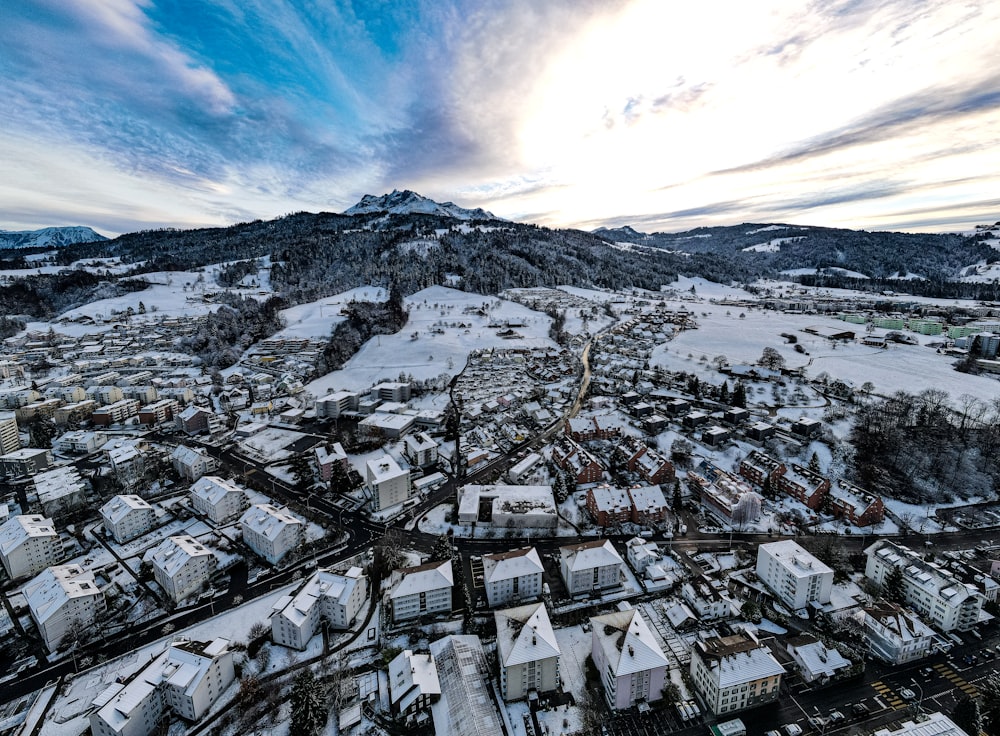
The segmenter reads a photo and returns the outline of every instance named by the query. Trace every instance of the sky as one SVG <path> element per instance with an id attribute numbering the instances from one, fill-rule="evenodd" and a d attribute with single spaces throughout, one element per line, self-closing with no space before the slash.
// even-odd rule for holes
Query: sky
<path id="1" fill-rule="evenodd" d="M 1000 220 L 1000 6 L 996 0 L 493 0 L 4 0 L 0 23 L 0 166 L 0 230 L 82 224 L 109 235 L 148 228 L 222 225 L 302 211 L 343 211 L 365 195 L 407 188 L 440 201 L 487 209 L 502 217 L 557 227 L 631 226 L 644 231 L 679 231 L 698 226 L 770 222 L 916 231 L 954 231 Z"/>

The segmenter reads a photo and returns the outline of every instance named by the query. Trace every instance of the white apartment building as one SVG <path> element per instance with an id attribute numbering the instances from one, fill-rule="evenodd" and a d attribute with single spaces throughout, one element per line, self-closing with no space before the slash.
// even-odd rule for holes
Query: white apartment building
<path id="1" fill-rule="evenodd" d="M 305 523 L 285 509 L 280 509 L 270 504 L 256 504 L 248 509 L 240 518 L 243 540 L 254 552 L 274 566 L 290 552 L 302 544 L 305 536 Z"/>
<path id="2" fill-rule="evenodd" d="M 808 552 L 793 540 L 782 540 L 758 546 L 756 575 L 780 600 L 784 604 L 793 610 L 805 609 L 810 603 L 829 604 L 833 582 L 833 570 Z"/>
<path id="3" fill-rule="evenodd" d="M 423 468 L 434 465 L 438 459 L 438 444 L 425 432 L 418 432 L 404 437 L 404 455 L 411 464 Z"/>
<path id="4" fill-rule="evenodd" d="M 366 463 L 366 476 L 367 486 L 372 496 L 373 510 L 378 511 L 399 505 L 411 497 L 412 491 L 409 471 L 401 469 L 396 461 L 388 454 L 381 457 L 370 460 Z"/>
<path id="5" fill-rule="evenodd" d="M 148 553 L 147 557 L 151 563 L 155 580 L 169 597 L 177 604 L 190 596 L 201 591 L 208 583 L 212 575 L 217 569 L 218 561 L 214 553 L 189 535 L 170 536 Z"/>
<path id="6" fill-rule="evenodd" d="M 151 504 L 139 496 L 134 494 L 116 495 L 101 507 L 100 511 L 105 528 L 118 543 L 122 544 L 143 535 L 154 527 L 156 519 L 155 510 Z"/>
<path id="7" fill-rule="evenodd" d="M 6 413 L 0 416 L 0 456 L 17 451 L 21 447 L 20 440 L 16 418 L 14 414 Z"/>
<path id="8" fill-rule="evenodd" d="M 342 415 L 349 412 L 355 412 L 358 410 L 359 400 L 358 394 L 346 391 L 339 391 L 327 395 L 317 400 L 315 405 L 315 409 L 317 418 L 338 418 Z"/>
<path id="9" fill-rule="evenodd" d="M 396 570 L 393 574 L 393 582 L 389 595 L 393 621 L 396 623 L 428 614 L 443 613 L 450 613 L 452 609 L 452 590 L 454 583 L 451 561 L 446 560 L 430 562 L 422 565 Z"/>
<path id="10" fill-rule="evenodd" d="M 542 580 L 544 569 L 537 552 L 532 546 L 507 552 L 484 555 L 482 559 L 485 587 L 490 607 L 537 599 L 542 594 Z"/>
<path id="11" fill-rule="evenodd" d="M 703 703 L 716 715 L 722 715 L 776 701 L 779 695 L 781 678 L 785 671 L 766 646 L 762 645 L 752 634 L 745 632 L 725 637 L 713 637 L 696 642 L 691 654 L 690 673 L 696 689 Z"/>
<path id="12" fill-rule="evenodd" d="M 368 594 L 367 580 L 360 567 L 352 567 L 344 575 L 327 570 L 320 570 L 313 574 L 291 598 L 279 601 L 278 608 L 271 618 L 272 638 L 276 644 L 304 651 L 318 629 L 321 621 L 325 620 L 331 629 L 344 630 L 349 628 L 361 611 Z"/>
<path id="13" fill-rule="evenodd" d="M 591 654 L 602 684 L 608 705 L 614 710 L 623 710 L 641 703 L 654 702 L 661 699 L 663 689 L 666 684 L 669 662 L 656 640 L 650 628 L 638 609 L 629 609 L 591 618 L 592 648 Z"/>
<path id="14" fill-rule="evenodd" d="M 214 471 L 218 466 L 216 461 L 204 451 L 182 445 L 178 445 L 171 454 L 171 461 L 174 468 L 182 479 L 193 482 L 206 474 Z"/>
<path id="15" fill-rule="evenodd" d="M 441 698 L 441 686 L 436 665 L 433 655 L 415 653 L 407 648 L 389 663 L 388 671 L 391 713 L 402 718 L 408 723 L 430 720 L 427 712 L 432 704 Z"/>
<path id="16" fill-rule="evenodd" d="M 607 590 L 621 585 L 624 561 L 609 540 L 595 540 L 584 543 L 561 547 L 561 574 L 570 596 L 580 595 Z"/>
<path id="17" fill-rule="evenodd" d="M 52 520 L 41 515 L 21 515 L 10 518 L 0 526 L 0 561 L 11 580 L 36 574 L 47 567 L 60 562 L 63 557 L 63 547 Z"/>
<path id="18" fill-rule="evenodd" d="M 867 636 L 870 652 L 884 661 L 896 665 L 926 657 L 932 653 L 935 636 L 935 632 L 920 620 L 918 616 L 896 604 L 888 602 L 881 602 L 857 612 L 856 617 L 861 624 Z"/>
<path id="19" fill-rule="evenodd" d="M 914 550 L 887 540 L 879 540 L 864 551 L 868 558 L 865 575 L 878 585 L 883 585 L 890 570 L 896 567 L 903 568 L 904 603 L 921 616 L 926 623 L 942 632 L 949 632 L 954 630 L 967 631 L 978 623 L 985 598 L 974 585 L 962 583 L 954 574 L 947 570 L 924 560 Z"/>
<path id="20" fill-rule="evenodd" d="M 514 701 L 524 699 L 533 691 L 540 693 L 556 691 L 560 684 L 560 673 L 559 666 L 560 650 L 544 604 L 540 602 L 494 612 L 497 634 L 496 646 L 500 670 L 500 692 L 505 701 Z"/>
<path id="21" fill-rule="evenodd" d="M 236 680 L 232 653 L 228 649 L 229 641 L 221 638 L 208 643 L 191 641 L 175 643 L 125 682 L 110 684 L 94 701 L 95 710 L 89 715 L 93 736 L 150 736 L 158 731 L 161 722 L 169 711 L 192 723 L 200 720 L 218 698 Z"/>
<path id="22" fill-rule="evenodd" d="M 87 430 L 73 430 L 64 433 L 53 441 L 53 449 L 62 454 L 90 454 L 96 451 L 107 442 L 108 437 L 107 433 Z"/>
<path id="23" fill-rule="evenodd" d="M 249 500 L 243 489 L 231 482 L 217 476 L 205 475 L 198 479 L 192 486 L 190 490 L 190 498 L 192 506 L 196 512 L 204 516 L 217 525 L 225 524 L 238 518 L 249 506 Z"/>
<path id="24" fill-rule="evenodd" d="M 50 652 L 56 651 L 74 630 L 88 630 L 100 614 L 107 610 L 104 595 L 96 583 L 94 574 L 77 564 L 47 567 L 25 586 L 23 591 L 31 617 Z"/>

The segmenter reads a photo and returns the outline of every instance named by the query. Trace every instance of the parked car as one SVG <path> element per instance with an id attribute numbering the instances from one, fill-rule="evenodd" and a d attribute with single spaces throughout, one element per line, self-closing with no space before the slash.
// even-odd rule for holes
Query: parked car
<path id="1" fill-rule="evenodd" d="M 803 732 L 801 727 L 795 723 L 790 723 L 782 726 L 785 736 L 801 736 Z"/>
<path id="2" fill-rule="evenodd" d="M 840 722 L 845 720 L 845 716 L 842 712 L 838 710 L 830 711 L 829 717 L 830 721 L 835 723 Z"/>
<path id="3" fill-rule="evenodd" d="M 870 711 L 869 707 L 863 702 L 857 702 L 852 707 L 852 712 L 857 716 L 862 716 L 867 715 Z"/>
<path id="4" fill-rule="evenodd" d="M 900 697 L 901 697 L 905 700 L 912 700 L 916 699 L 916 693 L 912 690 L 908 688 L 902 688 L 899 692 Z"/>

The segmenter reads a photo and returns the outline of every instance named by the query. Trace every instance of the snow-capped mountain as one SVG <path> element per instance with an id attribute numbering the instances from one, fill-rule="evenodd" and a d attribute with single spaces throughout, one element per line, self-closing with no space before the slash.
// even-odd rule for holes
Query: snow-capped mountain
<path id="1" fill-rule="evenodd" d="M 56 247 L 80 243 L 103 241 L 108 239 L 89 227 L 83 226 L 68 226 L 66 227 L 50 227 L 32 231 L 0 231 L 0 249 L 9 249 L 43 247 Z"/>
<path id="2" fill-rule="evenodd" d="M 491 213 L 480 208 L 468 209 L 460 207 L 451 202 L 439 203 L 409 190 L 400 191 L 395 190 L 382 196 L 364 195 L 358 203 L 344 211 L 343 215 L 357 215 L 381 213 L 398 214 L 427 214 L 451 217 L 462 220 L 491 220 L 500 219 Z"/>

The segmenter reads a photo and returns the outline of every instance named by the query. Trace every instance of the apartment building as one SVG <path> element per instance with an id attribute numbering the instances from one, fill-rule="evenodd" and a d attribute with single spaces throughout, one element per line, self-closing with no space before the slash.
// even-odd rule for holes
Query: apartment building
<path id="1" fill-rule="evenodd" d="M 333 630 L 346 630 L 354 623 L 368 597 L 368 580 L 359 567 L 352 567 L 346 573 L 341 574 L 328 570 L 318 570 L 307 580 L 287 603 L 271 616 L 272 639 L 277 644 L 299 650 L 305 650 L 310 639 L 314 636 L 323 620 Z"/>
<path id="2" fill-rule="evenodd" d="M 591 618 L 592 649 L 591 654 L 602 684 L 607 703 L 612 709 L 623 710 L 641 703 L 648 703 L 660 700 L 667 681 L 668 660 L 655 638 L 648 624 L 638 609 L 629 609 Z"/>
<path id="3" fill-rule="evenodd" d="M 190 502 L 196 512 L 206 517 L 215 524 L 220 525 L 226 524 L 238 518 L 249 506 L 249 500 L 244 490 L 232 482 L 216 476 L 206 475 L 199 478 L 190 488 Z"/>
<path id="4" fill-rule="evenodd" d="M 731 636 L 707 638 L 696 642 L 691 654 L 690 674 L 701 701 L 715 714 L 720 716 L 772 702 L 778 700 L 781 679 L 785 672 L 768 648 L 749 632 L 744 631 Z"/>
<path id="5" fill-rule="evenodd" d="M 256 504 L 248 509 L 239 519 L 244 543 L 257 554 L 274 566 L 289 553 L 303 543 L 305 536 L 305 523 L 285 509 L 280 509 L 270 504 Z"/>
<path id="6" fill-rule="evenodd" d="M 52 520 L 41 515 L 19 515 L 9 519 L 0 526 L 0 559 L 7 574 L 12 580 L 36 574 L 47 567 L 59 563 L 63 557 L 63 547 Z"/>
<path id="7" fill-rule="evenodd" d="M 412 489 L 409 471 L 400 468 L 397 462 L 389 454 L 366 462 L 366 478 L 367 486 L 372 496 L 373 510 L 379 511 L 394 507 L 409 499 L 412 495 Z"/>
<path id="8" fill-rule="evenodd" d="M 450 613 L 452 609 L 452 591 L 454 583 L 451 561 L 436 561 L 394 571 L 389 598 L 393 621 L 397 623 L 429 614 Z"/>
<path id="9" fill-rule="evenodd" d="M 31 580 L 23 589 L 30 615 L 49 651 L 54 652 L 65 643 L 72 643 L 73 635 L 85 633 L 106 610 L 105 596 L 96 583 L 94 574 L 77 564 L 69 564 L 48 567 Z"/>
<path id="10" fill-rule="evenodd" d="M 120 545 L 145 534 L 155 526 L 156 514 L 152 505 L 138 495 L 128 494 L 126 495 L 116 495 L 101 507 L 100 511 L 105 528 Z"/>
<path id="11" fill-rule="evenodd" d="M 531 692 L 540 693 L 552 692 L 558 689 L 560 682 L 559 660 L 561 652 L 543 602 L 497 611 L 494 615 L 497 633 L 497 655 L 500 671 L 500 692 L 505 701 L 514 701 L 527 698 Z"/>
<path id="12" fill-rule="evenodd" d="M 621 586 L 624 562 L 609 540 L 595 540 L 560 548 L 562 577 L 570 596 L 599 592 Z"/>
<path id="13" fill-rule="evenodd" d="M 793 610 L 805 609 L 810 603 L 826 604 L 830 602 L 834 574 L 832 569 L 812 555 L 793 540 L 782 540 L 758 546 L 756 575 L 784 604 Z"/>
<path id="14" fill-rule="evenodd" d="M 501 553 L 483 555 L 482 559 L 484 580 L 488 602 L 491 607 L 536 599 L 541 595 L 544 569 L 537 552 L 532 546 Z"/>
<path id="15" fill-rule="evenodd" d="M 218 561 L 213 552 L 189 535 L 170 536 L 146 555 L 152 566 L 154 578 L 169 598 L 177 604 L 206 588 L 218 565 Z"/>

